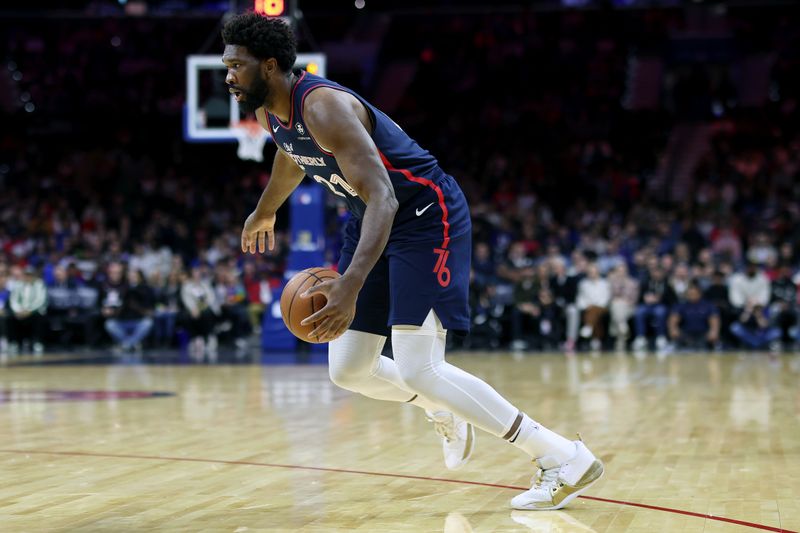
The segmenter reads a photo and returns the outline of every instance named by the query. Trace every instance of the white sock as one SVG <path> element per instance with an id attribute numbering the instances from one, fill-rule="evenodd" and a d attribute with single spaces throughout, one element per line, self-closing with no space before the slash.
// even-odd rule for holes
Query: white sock
<path id="1" fill-rule="evenodd" d="M 575 444 L 571 441 L 536 422 L 525 414 L 520 412 L 509 430 L 502 437 L 510 443 L 535 459 L 547 456 L 551 457 L 556 464 L 561 464 L 571 459 L 576 453 Z"/>

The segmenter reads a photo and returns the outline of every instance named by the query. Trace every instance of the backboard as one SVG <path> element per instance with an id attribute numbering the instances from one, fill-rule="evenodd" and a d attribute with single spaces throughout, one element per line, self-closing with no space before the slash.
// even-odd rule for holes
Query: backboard
<path id="1" fill-rule="evenodd" d="M 235 126 L 243 119 L 236 101 L 229 93 L 225 84 L 226 68 L 221 59 L 221 55 L 189 55 L 186 61 L 186 102 L 184 110 L 184 139 L 189 142 L 234 142 L 239 140 Z M 326 73 L 326 55 L 321 53 L 299 53 L 294 68 L 301 68 L 323 77 Z"/>

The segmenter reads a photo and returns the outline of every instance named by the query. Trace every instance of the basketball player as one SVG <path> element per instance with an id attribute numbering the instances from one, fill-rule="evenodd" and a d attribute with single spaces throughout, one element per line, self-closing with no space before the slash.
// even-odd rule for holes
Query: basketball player
<path id="1" fill-rule="evenodd" d="M 243 251 L 253 253 L 273 249 L 275 213 L 307 174 L 346 202 L 352 212 L 339 265 L 342 276 L 309 289 L 303 296 L 319 292 L 327 296 L 327 305 L 303 323 L 319 323 L 312 334 L 329 341 L 330 377 L 336 385 L 375 399 L 411 403 L 428 410 L 443 435 L 447 466 L 458 467 L 470 457 L 473 441 L 473 425 L 506 440 L 536 460 L 540 469 L 531 489 L 511 499 L 512 508 L 527 510 L 559 509 L 590 487 L 603 473 L 603 464 L 579 441 L 567 440 L 528 417 L 485 382 L 444 361 L 446 329 L 466 331 L 469 327 L 468 289 L 471 252 L 471 223 L 467 202 L 456 181 L 439 167 L 437 160 L 413 141 L 394 121 L 351 90 L 307 72 L 292 69 L 296 58 L 296 40 L 286 23 L 247 12 L 229 19 L 222 32 L 228 88 L 244 111 L 254 112 L 261 125 L 271 133 L 278 147 L 271 178 L 254 211 L 245 220 L 241 241 Z M 391 335 L 394 360 L 380 355 L 387 336 Z"/>

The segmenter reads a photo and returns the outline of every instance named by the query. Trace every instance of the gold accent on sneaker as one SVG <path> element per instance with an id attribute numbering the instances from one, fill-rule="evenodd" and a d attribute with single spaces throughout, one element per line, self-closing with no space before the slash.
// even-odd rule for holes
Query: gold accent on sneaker
<path id="1" fill-rule="evenodd" d="M 557 486 L 552 489 L 551 494 L 551 502 L 541 502 L 538 504 L 534 504 L 534 507 L 541 509 L 559 508 L 564 500 L 577 492 L 582 491 L 601 477 L 604 471 L 604 464 L 597 459 L 574 486 L 569 485 L 559 480 Z"/>
<path id="2" fill-rule="evenodd" d="M 470 456 L 472 452 L 472 450 L 474 443 L 474 428 L 471 423 L 467 423 L 467 435 L 466 442 L 463 455 L 462 456 L 462 460 L 464 460 Z"/>

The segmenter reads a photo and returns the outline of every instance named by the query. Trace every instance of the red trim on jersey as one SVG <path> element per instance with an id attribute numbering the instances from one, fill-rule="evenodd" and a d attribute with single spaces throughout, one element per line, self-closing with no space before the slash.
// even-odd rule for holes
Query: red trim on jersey
<path id="1" fill-rule="evenodd" d="M 437 195 L 438 199 L 438 204 L 442 211 L 443 237 L 443 241 L 441 246 L 442 250 L 447 248 L 450 240 L 449 233 L 448 210 L 445 202 L 444 195 L 440 187 L 428 179 L 415 176 L 407 169 L 401 169 L 395 168 L 384 154 L 379 151 L 384 166 L 390 171 L 400 172 L 405 178 L 416 183 L 432 188 Z"/>
<path id="2" fill-rule="evenodd" d="M 294 108 L 294 98 L 295 90 L 306 75 L 306 71 L 303 71 L 297 81 L 292 88 L 290 95 L 291 108 L 288 123 L 288 125 L 284 125 L 282 121 L 278 117 L 268 113 L 266 114 L 273 116 L 281 128 L 286 129 L 290 129 L 292 128 Z"/>

